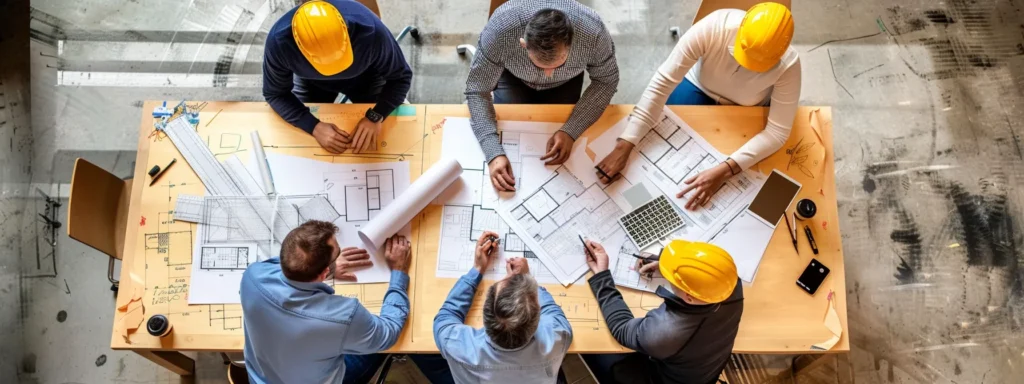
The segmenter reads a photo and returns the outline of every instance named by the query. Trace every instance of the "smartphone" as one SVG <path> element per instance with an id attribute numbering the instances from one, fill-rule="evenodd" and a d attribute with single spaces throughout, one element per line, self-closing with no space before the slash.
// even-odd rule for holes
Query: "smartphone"
<path id="1" fill-rule="evenodd" d="M 822 264 L 816 259 L 812 259 L 808 266 L 805 269 L 796 282 L 797 285 L 813 296 L 830 272 L 830 269 Z"/>

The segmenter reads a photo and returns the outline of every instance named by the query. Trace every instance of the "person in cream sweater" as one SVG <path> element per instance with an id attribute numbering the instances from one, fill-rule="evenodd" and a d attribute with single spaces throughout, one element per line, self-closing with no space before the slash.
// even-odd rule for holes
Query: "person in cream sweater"
<path id="1" fill-rule="evenodd" d="M 749 10 L 723 9 L 713 12 L 693 25 L 680 39 L 667 60 L 659 67 L 632 113 L 626 129 L 620 137 L 614 150 L 599 163 L 597 173 L 602 182 L 610 183 L 625 166 L 630 152 L 662 117 L 664 105 L 719 105 L 770 106 L 767 123 L 763 131 L 753 137 L 720 165 L 684 179 L 676 198 L 687 198 L 686 209 L 696 209 L 706 203 L 726 180 L 778 150 L 788 139 L 795 116 L 801 89 L 801 68 L 798 54 L 790 45 L 793 34 L 793 20 L 789 9 L 778 3 L 765 2 L 755 5 Z"/>

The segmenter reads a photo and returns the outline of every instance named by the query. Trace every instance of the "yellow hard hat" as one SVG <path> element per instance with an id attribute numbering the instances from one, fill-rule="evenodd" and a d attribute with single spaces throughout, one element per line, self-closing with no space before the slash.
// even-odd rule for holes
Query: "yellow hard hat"
<path id="1" fill-rule="evenodd" d="M 740 65 L 752 71 L 759 72 L 766 72 L 778 63 L 787 50 L 793 37 L 794 25 L 790 10 L 782 4 L 771 2 L 763 2 L 755 5 L 748 10 L 738 29 L 734 49 L 734 57 Z"/>
<path id="2" fill-rule="evenodd" d="M 662 250 L 659 262 L 660 272 L 673 286 L 702 301 L 709 303 L 718 303 L 727 299 L 732 293 L 737 283 L 737 270 L 732 258 L 725 250 L 712 244 L 679 240 L 673 240 Z"/>
<path id="3" fill-rule="evenodd" d="M 351 65 L 353 61 L 352 47 L 344 18 L 335 6 L 325 1 L 315 0 L 303 4 L 296 10 L 292 20 L 292 32 L 299 49 L 303 55 L 318 72 L 326 76 L 334 75 L 343 71 Z"/>

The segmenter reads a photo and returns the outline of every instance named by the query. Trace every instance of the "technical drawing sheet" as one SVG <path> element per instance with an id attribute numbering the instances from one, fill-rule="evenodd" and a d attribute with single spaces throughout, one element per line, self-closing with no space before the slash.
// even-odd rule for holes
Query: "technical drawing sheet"
<path id="1" fill-rule="evenodd" d="M 218 196 L 192 197 L 185 195 L 179 196 L 199 201 L 196 244 L 192 248 L 192 277 L 189 296 L 189 304 L 222 304 L 239 302 L 238 287 L 242 274 L 253 263 L 279 256 L 281 244 L 288 232 L 308 220 L 335 221 L 341 216 L 329 203 L 325 194 L 318 195 L 270 196 Z M 159 248 L 165 240 L 157 236 L 153 247 Z"/>
<path id="2" fill-rule="evenodd" d="M 583 245 L 579 238 L 580 235 L 600 242 L 608 249 L 619 250 L 627 237 L 617 220 L 624 212 L 597 180 L 585 183 L 564 165 L 559 167 L 534 190 L 525 190 L 516 194 L 513 198 L 501 201 L 498 213 L 513 230 L 539 258 L 560 283 L 567 286 L 588 272 Z"/>
<path id="3" fill-rule="evenodd" d="M 362 247 L 363 243 L 358 234 L 359 230 L 365 226 L 399 195 L 407 190 L 410 184 L 410 169 L 407 161 L 356 164 L 350 163 L 331 163 L 305 158 L 267 152 L 267 157 L 274 180 L 276 192 L 281 195 L 314 194 L 325 194 L 330 205 L 341 215 L 334 223 L 339 227 L 338 243 L 343 247 Z M 387 282 L 390 278 L 390 272 L 380 251 L 368 249 L 374 266 L 355 271 L 359 283 Z M 407 225 L 398 233 L 407 237 L 411 236 L 411 226 Z"/>
<path id="4" fill-rule="evenodd" d="M 476 240 L 483 231 L 493 231 L 501 236 L 498 259 L 485 274 L 486 279 L 502 279 L 505 274 L 505 259 L 525 256 L 528 260 L 532 274 L 541 284 L 554 284 L 559 282 L 511 229 L 498 214 L 496 209 L 501 196 L 493 189 L 483 153 L 472 131 L 468 118 L 447 117 L 445 121 L 442 139 L 442 152 L 455 158 L 463 168 L 462 176 L 440 195 L 434 202 L 443 205 L 443 212 L 436 273 L 438 277 L 458 278 L 472 268 Z M 508 121 L 498 121 L 501 143 L 512 166 L 517 189 L 521 191 L 541 182 L 557 167 L 547 167 L 538 159 L 544 154 L 548 138 L 563 125 L 558 123 Z M 501 193 L 507 198 L 513 195 Z"/>
<path id="5" fill-rule="evenodd" d="M 659 124 L 647 133 L 631 153 L 627 167 L 621 172 L 624 178 L 632 180 L 642 180 L 655 186 L 673 202 L 683 216 L 685 224 L 678 237 L 693 241 L 710 241 L 719 232 L 750 203 L 764 182 L 765 177 L 757 171 L 747 170 L 730 178 L 707 204 L 693 211 L 683 209 L 688 196 L 678 200 L 675 196 L 684 186 L 683 180 L 725 161 L 726 156 L 712 146 L 676 115 L 666 108 Z M 628 116 L 592 142 L 589 147 L 596 155 L 598 161 L 611 152 L 616 140 L 623 131 L 628 121 Z"/>

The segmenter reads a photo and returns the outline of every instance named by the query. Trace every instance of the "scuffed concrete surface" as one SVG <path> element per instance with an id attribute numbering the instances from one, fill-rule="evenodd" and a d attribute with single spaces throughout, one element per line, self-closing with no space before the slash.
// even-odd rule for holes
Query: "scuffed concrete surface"
<path id="1" fill-rule="evenodd" d="M 836 169 L 847 278 L 852 367 L 858 383 L 1004 383 L 1021 381 L 1024 345 L 1021 339 L 1024 286 L 1022 222 L 1024 163 L 1020 133 L 1024 122 L 1024 0 L 796 1 L 793 8 L 797 27 L 794 42 L 804 66 L 802 105 L 833 105 Z M 14 135 L 17 152 L 0 151 L 5 196 L 29 196 L 28 179 L 50 192 L 66 191 L 69 162 L 78 155 L 93 159 L 116 172 L 130 172 L 143 99 L 262 100 L 258 85 L 263 38 L 271 23 L 296 2 L 292 0 L 182 1 L 33 0 L 30 35 L 32 131 Z M 0 374 L 16 369 L 24 382 L 169 382 L 171 375 L 134 354 L 108 350 L 113 298 L 106 290 L 105 257 L 58 232 L 56 251 L 48 248 L 36 213 L 43 207 L 35 197 L 10 209 L 10 199 L 0 200 L 0 213 L 17 215 L 6 221 L 0 216 L 0 248 L 0 285 L 0 335 L 11 330 L 5 320 L 23 318 L 23 351 L 3 347 Z M 424 40 L 402 44 L 415 75 L 409 99 L 415 103 L 460 103 L 469 62 L 455 55 L 455 45 L 475 42 L 486 18 L 487 2 L 380 1 L 384 20 L 395 32 L 408 23 L 418 26 Z M 647 0 L 627 1 L 582 1 L 600 12 L 615 40 L 622 79 L 613 103 L 634 103 L 674 43 L 667 28 L 688 26 L 700 1 Z M 201 382 L 224 380 L 216 356 L 204 355 L 199 360 Z M 52 278 L 14 279 L 15 296 L 3 291 L 11 269 L 27 274 L 58 273 Z M 0 146 L 13 134 L 10 120 L 0 127 Z M 10 104 L 10 85 L 4 77 L 5 99 Z M 64 323 L 55 318 L 62 309 L 69 315 Z M 101 353 L 107 356 L 104 366 L 94 364 Z M 196 76 L 207 76 L 208 84 L 195 84 Z M 112 80 L 102 80 L 108 73 L 120 74 Z M 48 267 L 36 259 L 56 262 Z"/>

